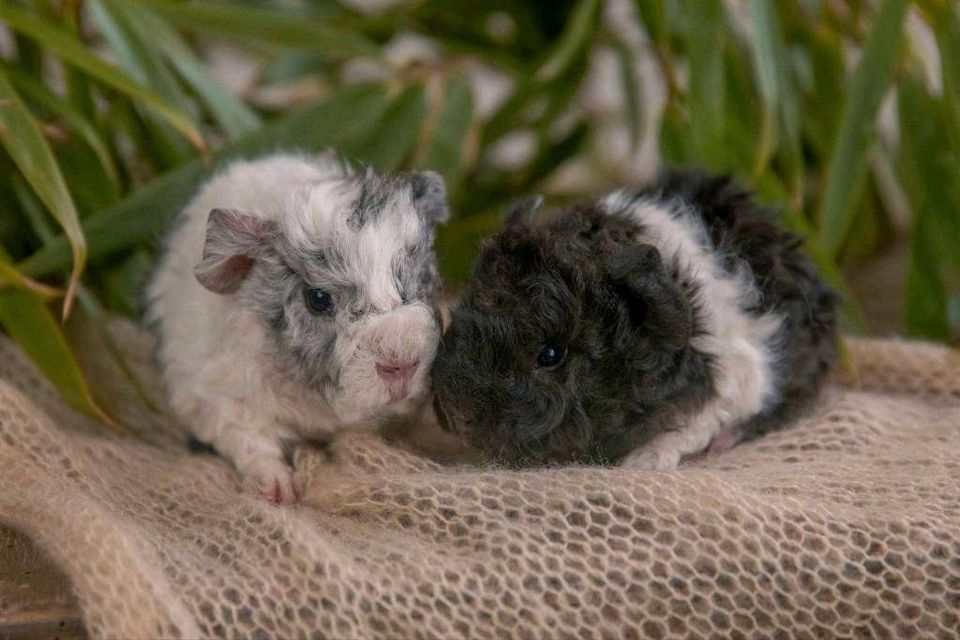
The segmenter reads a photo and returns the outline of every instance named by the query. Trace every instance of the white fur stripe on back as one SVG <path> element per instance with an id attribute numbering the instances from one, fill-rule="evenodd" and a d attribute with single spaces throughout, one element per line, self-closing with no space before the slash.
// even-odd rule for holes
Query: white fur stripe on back
<path id="1" fill-rule="evenodd" d="M 732 275 L 722 265 L 697 212 L 686 209 L 670 209 L 652 199 L 637 200 L 630 193 L 619 191 L 608 196 L 603 202 L 611 213 L 627 213 L 644 225 L 643 240 L 657 247 L 667 264 L 676 262 L 680 271 L 699 285 L 702 334 L 695 337 L 692 346 L 711 357 L 717 395 L 680 430 L 669 434 L 670 447 L 654 447 L 669 459 L 652 461 L 648 466 L 667 468 L 676 466 L 680 456 L 702 450 L 708 445 L 712 437 L 724 429 L 756 414 L 773 399 L 775 356 L 770 344 L 781 323 L 781 317 L 774 314 L 752 315 L 744 310 L 760 295 L 748 269 Z"/>

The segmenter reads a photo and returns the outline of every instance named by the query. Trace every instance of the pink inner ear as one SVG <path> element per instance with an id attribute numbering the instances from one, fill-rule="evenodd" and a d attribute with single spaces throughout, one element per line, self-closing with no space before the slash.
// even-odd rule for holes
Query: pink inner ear
<path id="1" fill-rule="evenodd" d="M 233 255 L 228 257 L 206 257 L 194 269 L 195 276 L 200 284 L 214 293 L 223 294 L 233 293 L 238 290 L 244 279 L 254 264 L 254 259 L 244 255 Z"/>

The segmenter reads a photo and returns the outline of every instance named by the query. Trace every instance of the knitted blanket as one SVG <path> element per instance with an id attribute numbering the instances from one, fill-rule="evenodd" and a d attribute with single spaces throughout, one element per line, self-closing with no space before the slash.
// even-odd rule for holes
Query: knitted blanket
<path id="1" fill-rule="evenodd" d="M 578 466 L 524 471 L 480 467 L 456 459 L 456 450 L 428 425 L 395 427 L 393 439 L 373 432 L 347 433 L 325 448 L 301 447 L 294 460 L 305 480 L 305 504 L 299 508 L 276 507 L 243 493 L 233 469 L 217 456 L 188 452 L 182 432 L 162 410 L 148 410 L 104 356 L 95 355 L 86 368 L 102 385 L 115 381 L 111 413 L 140 431 L 137 438 L 111 436 L 65 406 L 27 360 L 8 342 L 0 343 L 0 521 L 30 535 L 63 569 L 72 581 L 89 633 L 95 637 L 567 638 L 766 637 L 957 637 L 960 627 L 960 355 L 943 348 L 899 340 L 852 340 L 850 346 L 860 379 L 831 384 L 813 413 L 786 431 L 662 472 Z M 131 325 L 115 326 L 140 376 L 156 391 L 148 337 Z"/>

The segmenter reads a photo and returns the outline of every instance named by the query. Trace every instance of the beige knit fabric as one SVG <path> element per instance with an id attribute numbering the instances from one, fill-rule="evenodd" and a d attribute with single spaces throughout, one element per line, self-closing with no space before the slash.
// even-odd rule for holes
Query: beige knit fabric
<path id="1" fill-rule="evenodd" d="M 340 437 L 328 450 L 300 449 L 295 460 L 306 479 L 306 506 L 279 509 L 242 493 L 229 466 L 214 456 L 187 453 L 171 420 L 145 409 L 122 381 L 117 381 L 114 413 L 143 432 L 141 439 L 110 437 L 62 406 L 45 382 L 9 343 L 0 344 L 0 520 L 30 534 L 72 578 L 91 636 L 122 638 L 163 636 L 389 638 L 854 637 L 959 637 L 960 624 L 960 355 L 934 346 L 895 340 L 851 342 L 860 383 L 829 387 L 814 414 L 791 429 L 667 472 L 575 467 L 520 472 L 436 462 L 369 433 Z M 138 331 L 120 324 L 140 371 L 155 385 L 149 366 L 149 343 Z M 87 363 L 101 382 L 117 377 L 106 359 Z M 422 445 L 438 444 L 429 429 L 411 440 Z"/>

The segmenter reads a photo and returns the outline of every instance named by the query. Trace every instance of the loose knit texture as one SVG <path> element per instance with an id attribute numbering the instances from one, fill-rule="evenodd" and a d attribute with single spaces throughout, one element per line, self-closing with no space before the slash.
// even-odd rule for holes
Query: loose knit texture
<path id="1" fill-rule="evenodd" d="M 142 432 L 139 438 L 115 438 L 64 406 L 46 382 L 10 342 L 0 342 L 0 521 L 30 535 L 69 575 L 92 637 L 365 637 L 657 638 L 662 637 L 958 637 L 960 622 L 960 355 L 938 346 L 900 340 L 851 340 L 850 347 L 860 380 L 839 380 L 827 388 L 813 413 L 792 427 L 729 451 L 685 463 L 674 473 L 587 467 L 518 471 L 436 461 L 412 450 L 409 441 L 441 450 L 435 431 L 415 428 L 407 443 L 389 443 L 373 432 L 345 434 L 325 450 L 301 447 L 295 458 L 306 488 L 303 508 L 278 508 L 241 493 L 238 479 L 226 461 L 186 451 L 177 425 L 140 402 L 102 354 L 86 364 L 94 376 L 115 388 L 113 414 Z M 157 374 L 149 368 L 151 342 L 138 328 L 120 323 L 113 326 L 142 377 L 158 398 Z"/>

